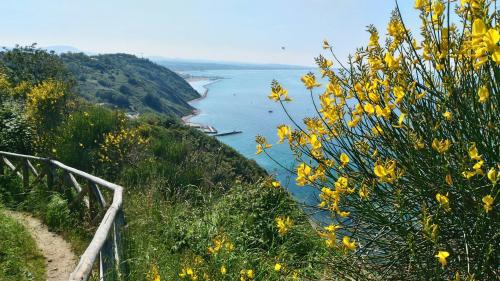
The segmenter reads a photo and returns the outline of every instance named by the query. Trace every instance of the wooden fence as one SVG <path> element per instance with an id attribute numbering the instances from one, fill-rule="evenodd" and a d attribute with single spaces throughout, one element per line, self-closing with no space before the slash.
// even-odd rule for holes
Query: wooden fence
<path id="1" fill-rule="evenodd" d="M 122 209 L 122 187 L 104 180 L 51 159 L 19 154 L 0 151 L 0 175 L 4 175 L 5 171 L 11 171 L 22 179 L 24 190 L 28 190 L 31 186 L 45 182 L 49 190 L 63 191 L 64 186 L 74 189 L 76 201 L 70 203 L 71 207 L 78 203 L 83 203 L 93 221 L 100 222 L 92 240 L 81 257 L 77 266 L 68 279 L 74 281 L 88 280 L 93 270 L 97 270 L 99 279 L 104 281 L 111 280 L 126 280 L 126 263 L 124 259 L 122 241 L 122 230 L 124 223 L 124 217 Z M 106 202 L 105 190 L 111 193 L 112 202 Z"/>

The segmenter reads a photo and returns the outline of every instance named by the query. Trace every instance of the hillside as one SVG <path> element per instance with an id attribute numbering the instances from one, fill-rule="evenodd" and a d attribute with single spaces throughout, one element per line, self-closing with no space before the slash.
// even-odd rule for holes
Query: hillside
<path id="1" fill-rule="evenodd" d="M 156 64 L 146 59 L 142 59 L 132 55 L 124 54 L 111 54 L 92 56 L 88 56 L 82 53 L 66 53 L 60 55 L 65 66 L 76 78 L 76 92 L 90 102 L 103 103 L 131 112 L 153 112 L 176 116 L 188 115 L 193 109 L 187 102 L 200 96 L 191 86 L 175 73 L 164 67 Z"/>

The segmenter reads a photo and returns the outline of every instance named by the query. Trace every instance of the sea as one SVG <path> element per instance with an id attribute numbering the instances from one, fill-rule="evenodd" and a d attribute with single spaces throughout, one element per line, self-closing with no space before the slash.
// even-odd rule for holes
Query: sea
<path id="1" fill-rule="evenodd" d="M 193 76 L 206 77 L 221 77 L 217 80 L 199 80 L 190 82 L 191 86 L 202 94 L 208 89 L 208 94 L 206 98 L 191 102 L 191 105 L 198 109 L 199 114 L 189 120 L 190 122 L 213 126 L 221 133 L 236 131 L 243 131 L 239 134 L 217 137 L 222 142 L 232 147 L 247 158 L 255 160 L 258 164 L 279 180 L 284 188 L 288 190 L 298 202 L 308 206 L 314 206 L 318 204 L 318 191 L 310 187 L 300 187 L 295 184 L 295 178 L 287 169 L 294 171 L 297 164 L 289 148 L 288 143 L 278 144 L 277 127 L 282 124 L 292 125 L 292 123 L 279 103 L 271 101 L 268 97 L 273 79 L 281 83 L 283 87 L 287 89 L 293 102 L 285 103 L 285 107 L 289 114 L 301 125 L 304 117 L 317 115 L 309 93 L 300 80 L 301 76 L 313 70 L 309 69 L 280 69 L 278 70 L 212 70 L 183 72 Z M 264 136 L 273 147 L 268 151 L 272 159 L 263 153 L 256 156 L 256 147 L 255 138 L 258 134 Z M 313 95 L 316 99 L 322 88 L 318 88 L 318 92 Z"/>

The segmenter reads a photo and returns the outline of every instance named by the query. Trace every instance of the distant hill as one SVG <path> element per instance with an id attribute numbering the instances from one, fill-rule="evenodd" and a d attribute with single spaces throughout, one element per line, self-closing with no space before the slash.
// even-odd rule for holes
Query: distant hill
<path id="1" fill-rule="evenodd" d="M 86 99 L 92 102 L 108 104 L 132 112 L 154 112 L 171 115 L 182 116 L 191 113 L 193 109 L 187 102 L 201 96 L 187 82 L 174 72 L 149 60 L 126 54 L 110 54 L 91 56 L 80 53 L 64 53 L 60 55 L 65 66 L 76 76 L 77 92 Z"/>
<path id="2" fill-rule="evenodd" d="M 150 57 L 151 60 L 174 71 L 192 71 L 215 70 L 237 70 L 248 69 L 257 70 L 280 69 L 309 69 L 312 67 L 292 65 L 272 64 L 252 64 L 248 63 L 228 62 L 215 62 L 211 61 L 199 60 L 167 59 L 159 57 Z"/>

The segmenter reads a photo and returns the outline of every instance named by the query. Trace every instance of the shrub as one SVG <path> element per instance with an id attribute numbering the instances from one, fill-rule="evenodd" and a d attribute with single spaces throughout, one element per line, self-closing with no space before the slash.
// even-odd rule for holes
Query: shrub
<path id="1" fill-rule="evenodd" d="M 361 48 L 337 71 L 332 68 L 333 62 L 322 56 L 316 59 L 322 76 L 327 78 L 326 90 L 319 94 L 319 103 L 314 95 L 320 85 L 313 72 L 301 77 L 311 96 L 318 115 L 303 120 L 303 125 L 292 119 L 293 126 L 282 125 L 277 128 L 280 142 L 288 141 L 295 156 L 303 161 L 296 168 L 297 184 L 309 186 L 320 190 L 319 209 L 330 211 L 332 222 L 322 233 L 327 246 L 344 253 L 343 257 L 330 261 L 330 266 L 336 275 L 351 279 L 408 280 L 498 280 L 499 220 L 495 202 L 498 194 L 497 175 L 500 168 L 498 154 L 499 143 L 498 86 L 500 82 L 500 55 L 498 17 L 494 1 L 438 1 L 416 0 L 415 4 L 422 20 L 421 43 L 405 26 L 398 8 L 389 21 L 386 45 L 380 45 L 378 32 L 372 25 L 368 29 L 370 39 L 367 47 Z M 270 98 L 283 104 L 290 100 L 287 91 L 277 82 L 273 82 Z M 265 151 L 269 146 L 264 138 L 257 137 L 258 153 Z M 334 47 L 325 40 L 323 48 L 333 53 Z"/>

